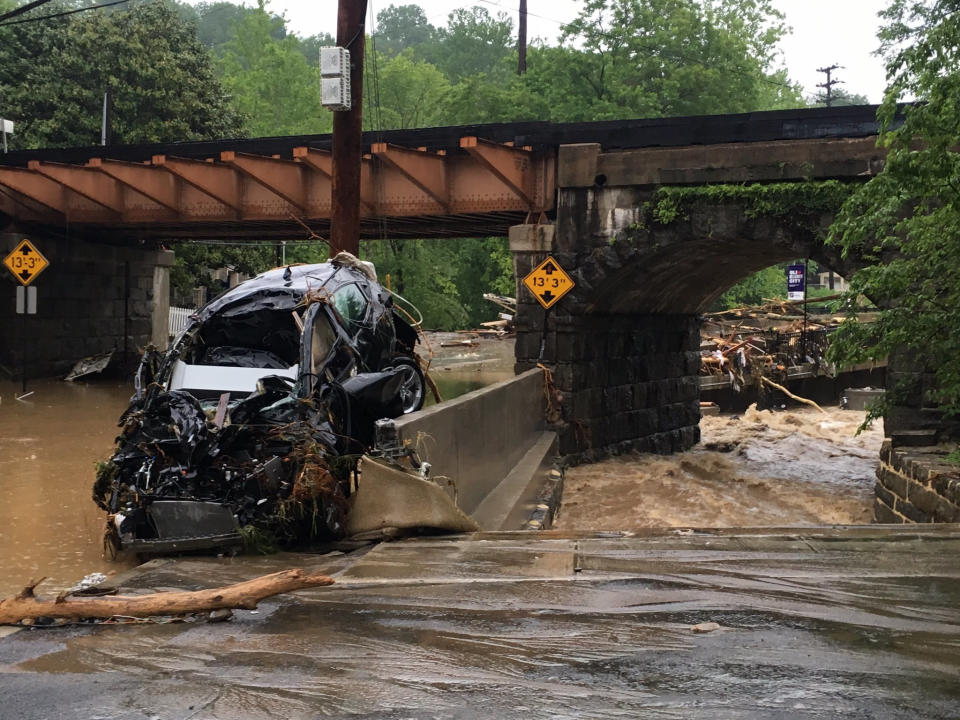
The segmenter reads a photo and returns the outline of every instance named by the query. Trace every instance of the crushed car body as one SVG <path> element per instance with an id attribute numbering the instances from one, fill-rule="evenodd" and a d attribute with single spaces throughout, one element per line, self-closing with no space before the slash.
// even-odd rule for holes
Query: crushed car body
<path id="1" fill-rule="evenodd" d="M 343 536 L 357 458 L 374 443 L 374 421 L 414 411 L 423 406 L 425 381 L 415 350 L 418 333 L 396 310 L 390 292 L 378 284 L 372 267 L 343 252 L 330 262 L 274 269 L 227 291 L 196 312 L 187 327 L 164 354 L 148 348 L 136 372 L 134 397 L 119 421 L 121 430 L 113 456 L 99 466 L 92 496 L 108 514 L 107 537 L 113 548 L 152 553 L 203 550 L 238 544 L 288 545 Z"/>

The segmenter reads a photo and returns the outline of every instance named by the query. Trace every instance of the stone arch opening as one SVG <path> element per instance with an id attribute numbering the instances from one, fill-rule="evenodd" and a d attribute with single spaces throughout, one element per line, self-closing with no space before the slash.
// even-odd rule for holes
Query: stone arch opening
<path id="1" fill-rule="evenodd" d="M 511 234 L 518 278 L 551 253 L 577 284 L 572 292 L 548 312 L 539 307 L 528 294 L 519 293 L 517 370 L 524 370 L 541 363 L 550 366 L 561 398 L 560 453 L 577 463 L 627 451 L 667 453 L 687 449 L 699 441 L 700 316 L 731 285 L 759 270 L 789 260 L 807 257 L 847 278 L 858 265 L 855 258 L 843 258 L 838 248 L 824 242 L 835 208 L 823 203 L 797 203 L 794 211 L 759 212 L 757 206 L 734 199 L 698 201 L 675 207 L 673 214 L 650 212 L 656 194 L 639 188 L 595 187 L 562 190 L 552 235 L 535 226 L 525 242 Z"/>

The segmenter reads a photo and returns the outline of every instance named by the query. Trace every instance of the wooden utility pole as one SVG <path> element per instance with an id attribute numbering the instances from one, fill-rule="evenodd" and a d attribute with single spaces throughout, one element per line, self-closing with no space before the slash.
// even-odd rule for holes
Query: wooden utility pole
<path id="1" fill-rule="evenodd" d="M 826 82 L 817 85 L 817 87 L 824 88 L 826 92 L 824 99 L 825 104 L 828 108 L 832 107 L 833 97 L 832 89 L 834 85 L 843 84 L 843 81 L 832 79 L 831 74 L 833 71 L 842 68 L 838 64 L 834 64 L 827 67 L 817 69 L 817 72 L 824 73 L 826 74 Z"/>
<path id="2" fill-rule="evenodd" d="M 520 0 L 519 12 L 518 35 L 518 75 L 525 74 L 527 67 L 526 59 L 527 43 L 527 0 Z"/>
<path id="3" fill-rule="evenodd" d="M 359 209 L 361 178 L 363 65 L 365 42 L 364 24 L 368 0 L 339 0 L 337 32 L 337 45 L 350 51 L 351 67 L 350 75 L 352 108 L 348 111 L 334 112 L 332 162 L 332 215 L 330 239 L 330 252 L 332 257 L 342 250 L 359 255 L 360 218 Z"/>

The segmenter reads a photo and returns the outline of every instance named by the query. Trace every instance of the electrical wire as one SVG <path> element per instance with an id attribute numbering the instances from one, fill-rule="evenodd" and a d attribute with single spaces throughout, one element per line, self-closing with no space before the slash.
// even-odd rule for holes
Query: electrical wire
<path id="1" fill-rule="evenodd" d="M 0 21 L 4 20 L 24 14 L 34 9 L 50 2 L 53 0 L 33 0 L 33 1 L 2 14 L 0 14 Z"/>
<path id="2" fill-rule="evenodd" d="M 25 24 L 63 17 L 94 10 L 104 8 L 125 4 L 132 0 L 113 0 L 115 1 L 82 8 L 30 18 L 5 22 L 0 22 L 0 28 L 10 26 Z"/>

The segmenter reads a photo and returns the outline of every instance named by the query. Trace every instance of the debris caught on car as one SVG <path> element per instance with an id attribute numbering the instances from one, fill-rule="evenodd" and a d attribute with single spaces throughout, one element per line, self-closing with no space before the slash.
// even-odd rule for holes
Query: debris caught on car
<path id="1" fill-rule="evenodd" d="M 144 553 L 177 552 L 246 544 L 254 546 L 290 545 L 316 539 L 344 537 L 357 458 L 374 444 L 374 422 L 417 410 L 423 405 L 426 383 L 415 349 L 419 332 L 396 311 L 390 291 L 378 284 L 372 266 L 344 252 L 327 263 L 277 268 L 230 289 L 196 312 L 190 323 L 165 354 L 151 348 L 145 352 L 135 376 L 135 394 L 120 420 L 121 431 L 114 456 L 99 466 L 93 490 L 94 501 L 108 513 L 107 539 L 111 547 Z"/>

